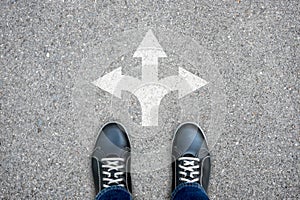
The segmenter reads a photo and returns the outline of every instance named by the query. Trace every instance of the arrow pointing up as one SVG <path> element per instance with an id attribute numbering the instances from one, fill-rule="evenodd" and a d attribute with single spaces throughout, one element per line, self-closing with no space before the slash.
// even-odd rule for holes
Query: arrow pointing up
<path id="1" fill-rule="evenodd" d="M 141 57 L 142 59 L 142 82 L 157 82 L 158 80 L 158 58 L 161 57 L 167 57 L 166 53 L 163 50 L 157 39 L 154 35 L 151 29 L 146 34 L 136 51 L 133 56 L 134 57 Z"/>
<path id="2" fill-rule="evenodd" d="M 203 79 L 184 69 L 179 66 L 179 74 L 177 75 L 171 76 L 158 80 L 158 57 L 167 57 L 166 53 L 165 53 L 151 30 L 149 30 L 134 54 L 133 57 L 142 57 L 142 80 L 130 76 L 122 75 L 122 68 L 120 67 L 108 73 L 92 82 L 92 84 L 120 98 L 121 98 L 121 91 L 125 90 L 130 92 L 137 97 L 141 105 L 142 111 L 142 126 L 158 126 L 159 106 L 161 101 L 165 95 L 174 90 L 178 90 L 180 98 L 208 84 L 208 82 Z"/>

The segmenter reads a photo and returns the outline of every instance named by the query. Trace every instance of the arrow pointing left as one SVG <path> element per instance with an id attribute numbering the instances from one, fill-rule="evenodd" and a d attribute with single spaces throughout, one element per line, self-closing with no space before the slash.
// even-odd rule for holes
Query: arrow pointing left
<path id="1" fill-rule="evenodd" d="M 122 75 L 122 68 L 120 67 L 112 71 L 92 82 L 94 85 L 102 89 L 119 98 L 121 98 L 121 91 L 124 90 L 131 92 L 135 91 L 138 86 L 141 85 L 141 81 L 139 79 L 132 77 L 124 75 Z"/>
<path id="2" fill-rule="evenodd" d="M 133 57 L 142 57 L 142 79 L 140 80 L 134 77 L 122 75 L 122 68 L 120 67 L 107 74 L 93 82 L 92 83 L 96 86 L 120 98 L 121 98 L 121 91 L 125 90 L 130 92 L 137 97 L 141 105 L 142 113 L 142 126 L 158 126 L 159 110 L 159 106 L 161 101 L 165 95 L 174 90 L 178 90 L 180 98 L 206 85 L 208 82 L 203 79 L 180 67 L 178 75 L 171 76 L 158 80 L 158 59 L 162 57 L 168 57 L 151 30 L 149 30 L 140 44 Z"/>

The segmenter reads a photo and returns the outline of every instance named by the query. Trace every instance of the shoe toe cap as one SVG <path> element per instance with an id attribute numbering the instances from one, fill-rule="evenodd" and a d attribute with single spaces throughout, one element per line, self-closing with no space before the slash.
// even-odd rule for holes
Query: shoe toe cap
<path id="1" fill-rule="evenodd" d="M 125 130 L 123 126 L 117 123 L 109 123 L 102 128 L 100 133 L 96 142 L 96 146 L 98 149 L 101 148 L 102 153 L 107 154 L 115 155 L 119 157 L 123 154 L 130 151 L 130 144 L 129 139 Z"/>
<path id="2" fill-rule="evenodd" d="M 201 149 L 207 149 L 207 145 L 204 134 L 203 134 L 201 130 L 197 125 L 191 123 L 187 123 L 180 126 L 177 131 L 173 142 L 173 151 L 176 151 L 177 155 L 177 156 L 181 156 L 189 154 L 197 157 Z"/>

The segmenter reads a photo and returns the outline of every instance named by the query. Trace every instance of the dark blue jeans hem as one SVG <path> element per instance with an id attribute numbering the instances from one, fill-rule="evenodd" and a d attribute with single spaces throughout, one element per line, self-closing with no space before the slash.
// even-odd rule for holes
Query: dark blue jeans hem
<path id="1" fill-rule="evenodd" d="M 178 185 L 172 193 L 171 198 L 171 200 L 209 200 L 208 196 L 205 191 L 203 187 L 198 183 L 183 183 L 179 185 Z"/>
<path id="2" fill-rule="evenodd" d="M 113 186 L 106 188 L 100 191 L 97 195 L 95 199 L 98 200 L 132 200 L 131 194 L 123 187 L 119 186 Z"/>
<path id="3" fill-rule="evenodd" d="M 183 183 L 179 185 L 178 185 L 172 193 L 171 198 L 171 200 L 209 200 L 209 199 L 205 191 L 201 185 L 197 183 Z M 124 187 L 118 186 L 112 186 L 110 187 L 105 189 L 99 192 L 95 199 L 98 200 L 132 200 L 132 196 L 131 195 Z"/>

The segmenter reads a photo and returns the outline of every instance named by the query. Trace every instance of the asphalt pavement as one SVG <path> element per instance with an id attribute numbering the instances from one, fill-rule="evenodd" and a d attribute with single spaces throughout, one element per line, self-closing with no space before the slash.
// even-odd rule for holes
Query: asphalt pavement
<path id="1" fill-rule="evenodd" d="M 170 151 L 173 134 L 179 124 L 190 120 L 200 125 L 207 136 L 212 158 L 212 169 L 209 193 L 211 199 L 300 199 L 299 160 L 299 123 L 300 3 L 296 0 L 287 1 L 271 0 L 169 1 L 89 0 L 51 0 L 39 1 L 1 0 L 0 5 L 0 199 L 93 199 L 95 195 L 91 171 L 91 155 L 100 126 L 109 121 L 119 121 L 127 128 L 132 144 L 133 199 L 169 199 L 171 191 Z M 122 91 L 120 98 L 92 84 L 96 79 L 120 67 L 124 75 L 142 79 L 141 60 L 132 56 L 149 30 L 154 34 L 167 56 L 159 59 L 158 79 L 178 75 L 180 67 L 209 83 L 181 98 L 177 90 L 168 93 L 160 102 L 158 126 L 142 126 L 142 113 L 140 101 L 131 91 Z"/>

